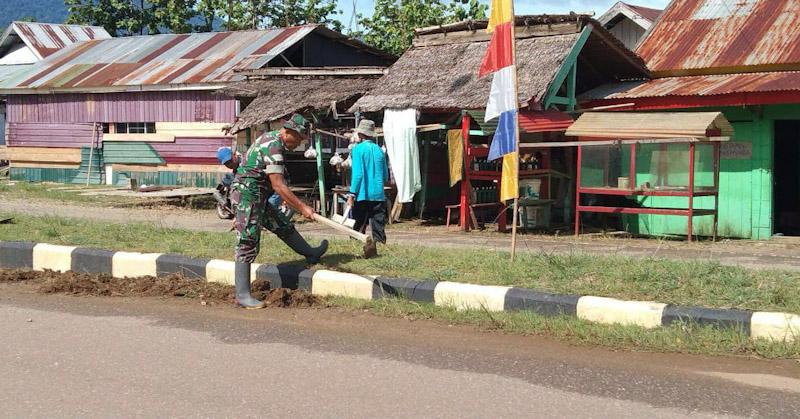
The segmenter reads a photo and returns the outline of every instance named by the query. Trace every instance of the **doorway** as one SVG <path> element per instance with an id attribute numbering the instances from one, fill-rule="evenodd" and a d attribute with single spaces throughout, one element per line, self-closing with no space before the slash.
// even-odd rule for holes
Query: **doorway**
<path id="1" fill-rule="evenodd" d="M 775 121 L 774 158 L 773 182 L 774 186 L 773 194 L 774 210 L 774 233 L 789 236 L 800 236 L 800 170 L 797 165 L 800 161 L 800 121 Z"/>

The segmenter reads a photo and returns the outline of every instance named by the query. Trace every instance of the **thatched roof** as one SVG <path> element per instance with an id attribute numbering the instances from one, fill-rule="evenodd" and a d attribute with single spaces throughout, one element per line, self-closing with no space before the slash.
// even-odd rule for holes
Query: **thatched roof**
<path id="1" fill-rule="evenodd" d="M 428 43 L 420 42 L 410 49 L 391 67 L 370 92 L 359 99 L 350 111 L 375 112 L 388 108 L 415 108 L 421 110 L 453 111 L 467 109 L 483 109 L 488 98 L 492 77 L 477 78 L 478 70 L 489 43 L 480 31 L 441 35 Z M 591 23 L 592 31 L 579 56 L 578 91 L 587 90 L 611 80 L 648 77 L 648 73 L 643 61 L 594 21 L 576 15 L 571 22 L 563 22 L 558 28 L 559 33 L 542 37 L 538 34 L 550 29 L 546 24 L 543 29 L 530 25 L 520 31 L 530 31 L 530 37 L 516 40 L 518 74 L 519 102 L 523 106 L 543 101 L 551 84 L 578 40 L 583 26 Z M 436 37 L 444 29 L 426 30 L 425 35 Z"/>
<path id="2" fill-rule="evenodd" d="M 387 75 L 380 79 L 371 92 L 357 101 L 353 108 L 368 112 L 379 111 L 387 107 L 404 108 L 455 110 L 468 109 L 482 109 L 486 104 L 491 84 L 492 77 L 477 78 L 478 70 L 489 42 L 476 42 L 439 45 L 426 47 L 415 47 L 406 52 L 388 71 Z M 533 98 L 541 99 L 579 35 L 575 34 L 518 40 L 517 46 L 519 98 L 521 103 Z"/>
<path id="3" fill-rule="evenodd" d="M 236 123 L 232 126 L 231 131 L 236 132 L 252 126 L 282 118 L 294 112 L 330 108 L 332 103 L 352 102 L 370 89 L 378 78 L 375 77 L 274 77 L 267 79 L 235 83 L 222 90 L 224 94 L 240 97 L 256 97 L 240 114 Z"/>

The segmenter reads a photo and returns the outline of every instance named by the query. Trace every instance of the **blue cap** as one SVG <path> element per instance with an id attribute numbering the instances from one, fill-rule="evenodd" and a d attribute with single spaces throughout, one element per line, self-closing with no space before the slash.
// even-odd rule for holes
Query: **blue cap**
<path id="1" fill-rule="evenodd" d="M 233 154 L 231 148 L 229 147 L 220 147 L 217 151 L 217 158 L 220 164 L 224 164 L 229 161 L 233 158 Z"/>

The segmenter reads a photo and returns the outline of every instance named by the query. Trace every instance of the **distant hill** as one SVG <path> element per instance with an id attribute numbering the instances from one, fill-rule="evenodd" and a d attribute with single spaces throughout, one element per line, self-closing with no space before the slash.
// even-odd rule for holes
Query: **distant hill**
<path id="1" fill-rule="evenodd" d="M 68 15 L 68 12 L 63 0 L 0 0 L 0 28 L 4 28 L 8 26 L 10 22 L 22 19 L 29 16 L 34 18 L 36 22 L 57 23 L 63 23 Z"/>

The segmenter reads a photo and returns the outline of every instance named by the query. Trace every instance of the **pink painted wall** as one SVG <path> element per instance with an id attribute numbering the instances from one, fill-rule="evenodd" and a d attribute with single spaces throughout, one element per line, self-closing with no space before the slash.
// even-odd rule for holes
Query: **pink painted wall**
<path id="1" fill-rule="evenodd" d="M 219 147 L 230 146 L 233 138 L 214 138 L 192 137 L 176 137 L 175 143 L 149 143 L 161 156 L 168 164 L 217 164 L 216 152 Z"/>
<path id="2" fill-rule="evenodd" d="M 8 127 L 8 138 L 7 145 L 11 147 L 64 147 L 69 148 L 88 147 L 92 141 L 94 130 L 94 124 L 86 123 L 29 123 L 9 122 Z"/>
<path id="3" fill-rule="evenodd" d="M 211 122 L 232 123 L 235 116 L 235 99 L 230 97 L 203 91 L 177 91 L 175 92 L 137 92 L 93 94 L 11 95 L 7 97 L 7 118 L 9 122 L 83 123 L 88 122 Z"/>

